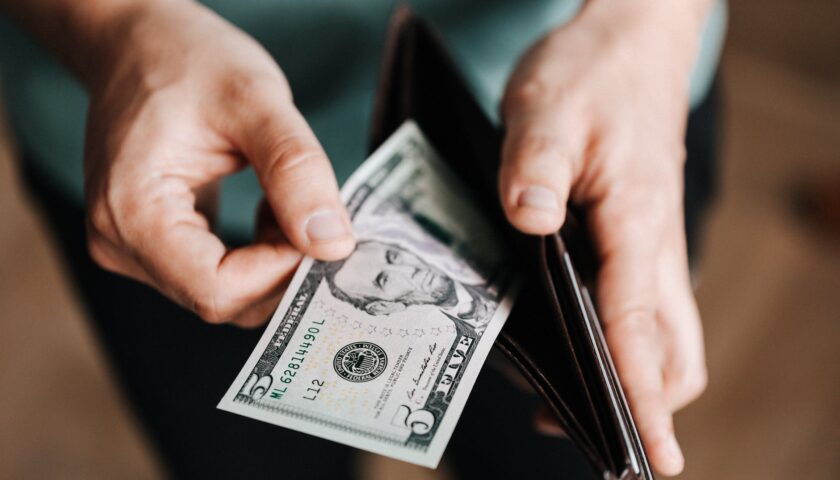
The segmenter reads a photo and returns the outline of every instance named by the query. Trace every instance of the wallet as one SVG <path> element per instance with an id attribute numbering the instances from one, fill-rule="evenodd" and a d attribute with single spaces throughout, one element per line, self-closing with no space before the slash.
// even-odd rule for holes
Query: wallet
<path id="1" fill-rule="evenodd" d="M 590 291 L 598 266 L 584 227 L 571 204 L 564 227 L 557 233 L 542 237 L 527 236 L 517 233 L 506 222 L 498 199 L 497 178 L 503 132 L 486 117 L 433 28 L 406 6 L 395 10 L 387 37 L 370 134 L 371 152 L 387 139 L 405 120 L 413 119 L 454 172 L 467 184 L 481 204 L 489 206 L 490 214 L 509 243 L 512 259 L 521 269 L 523 281 L 517 301 L 495 345 L 518 369 L 542 398 L 570 439 L 582 453 L 598 476 L 607 479 L 653 479 L 651 469 L 607 348 Z"/>

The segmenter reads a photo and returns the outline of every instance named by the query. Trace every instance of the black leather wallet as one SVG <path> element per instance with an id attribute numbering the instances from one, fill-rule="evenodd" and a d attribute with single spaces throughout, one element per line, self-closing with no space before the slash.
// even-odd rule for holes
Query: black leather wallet
<path id="1" fill-rule="evenodd" d="M 452 169 L 473 189 L 473 194 L 485 205 L 489 206 L 523 273 L 521 292 L 510 316 L 495 345 L 512 361 L 543 399 L 560 424 L 600 477 L 607 479 L 653 479 L 647 458 L 614 368 L 589 291 L 597 268 L 597 262 L 591 253 L 585 227 L 576 221 L 573 206 L 561 232 L 543 237 L 529 237 L 516 232 L 505 223 L 497 193 L 497 174 L 503 133 L 486 118 L 433 29 L 407 7 L 400 7 L 394 14 L 387 40 L 370 139 L 371 152 L 407 119 L 414 119 Z"/>

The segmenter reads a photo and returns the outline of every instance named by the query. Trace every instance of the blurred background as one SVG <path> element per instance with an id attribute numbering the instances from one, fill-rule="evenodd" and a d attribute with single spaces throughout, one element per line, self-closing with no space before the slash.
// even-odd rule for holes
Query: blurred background
<path id="1" fill-rule="evenodd" d="M 840 2 L 833 0 L 786 1 L 782 0 L 731 0 L 730 31 L 721 71 L 726 106 L 719 194 L 704 236 L 697 294 L 705 322 L 710 384 L 703 398 L 676 416 L 677 430 L 687 457 L 686 479 L 730 478 L 735 479 L 840 479 L 840 209 Z M 118 392 L 61 269 L 61 265 L 18 182 L 13 147 L 0 120 L 0 393 L 0 479 L 83 478 L 161 478 L 160 468 Z M 446 478 L 445 469 L 436 473 L 368 455 L 360 465 L 366 478 Z"/>

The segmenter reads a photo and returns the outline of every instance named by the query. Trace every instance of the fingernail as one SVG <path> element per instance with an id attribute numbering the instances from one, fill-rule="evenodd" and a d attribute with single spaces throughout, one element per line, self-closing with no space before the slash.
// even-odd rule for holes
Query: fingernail
<path id="1" fill-rule="evenodd" d="M 556 211 L 559 207 L 556 194 L 551 190 L 547 188 L 538 186 L 531 186 L 521 192 L 518 201 L 518 207 L 528 207 L 550 211 Z"/>
<path id="2" fill-rule="evenodd" d="M 341 214 L 334 210 L 324 210 L 313 213 L 306 221 L 305 226 L 305 231 L 309 241 L 313 243 L 319 243 L 337 240 L 352 235 L 349 227 Z"/>

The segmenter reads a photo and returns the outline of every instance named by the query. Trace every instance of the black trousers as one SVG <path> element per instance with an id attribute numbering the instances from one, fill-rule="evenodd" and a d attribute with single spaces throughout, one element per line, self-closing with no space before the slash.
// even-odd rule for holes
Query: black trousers
<path id="1" fill-rule="evenodd" d="M 49 177 L 24 160 L 22 171 L 27 185 L 65 261 L 66 270 L 85 307 L 113 373 L 171 478 L 252 478 L 257 477 L 335 479 L 354 477 L 354 449 L 215 409 L 217 404 L 263 332 L 209 325 L 144 285 L 106 272 L 92 262 L 86 250 L 83 206 L 71 200 L 52 184 Z M 539 399 L 516 388 L 492 368 L 484 368 L 481 373 L 449 445 L 446 460 L 458 478 L 487 480 L 497 478 L 595 478 L 569 441 L 535 434 L 531 418 Z M 714 92 L 691 114 L 686 142 L 688 153 L 686 172 L 686 225 L 692 251 L 700 219 L 712 192 L 716 140 L 717 96 Z"/>

